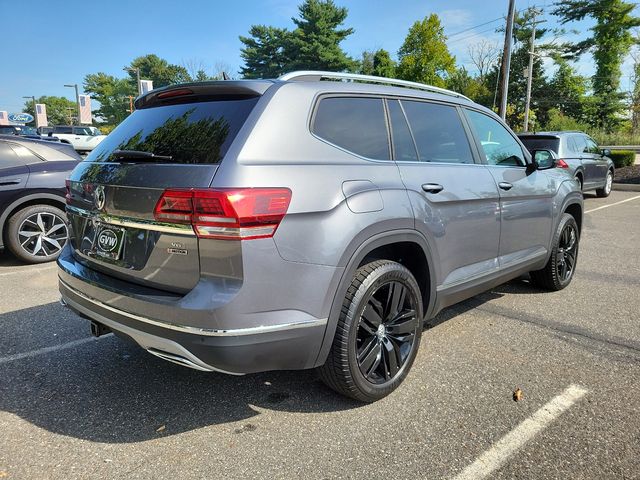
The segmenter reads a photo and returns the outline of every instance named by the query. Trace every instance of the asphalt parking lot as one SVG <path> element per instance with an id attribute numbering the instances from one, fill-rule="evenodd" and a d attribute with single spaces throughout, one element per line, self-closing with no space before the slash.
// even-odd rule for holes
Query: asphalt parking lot
<path id="1" fill-rule="evenodd" d="M 533 289 L 525 279 L 517 280 L 443 311 L 427 330 L 414 367 L 402 387 L 380 402 L 366 406 L 344 399 L 325 388 L 312 372 L 279 372 L 236 377 L 194 371 L 162 361 L 110 335 L 92 340 L 87 323 L 59 305 L 55 266 L 23 266 L 4 253 L 0 260 L 0 478 L 400 478 L 560 478 L 640 478 L 640 194 L 614 191 L 608 199 L 587 195 L 577 274 L 569 288 L 553 294 Z M 519 386 L 524 397 L 516 403 L 511 394 Z"/>

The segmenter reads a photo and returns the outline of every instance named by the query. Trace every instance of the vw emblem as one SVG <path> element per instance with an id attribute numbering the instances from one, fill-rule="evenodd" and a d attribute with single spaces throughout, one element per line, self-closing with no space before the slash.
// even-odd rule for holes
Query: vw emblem
<path id="1" fill-rule="evenodd" d="M 95 188 L 94 195 L 94 202 L 97 209 L 97 210 L 101 210 L 104 208 L 105 204 L 105 195 L 104 188 L 101 184 Z"/>

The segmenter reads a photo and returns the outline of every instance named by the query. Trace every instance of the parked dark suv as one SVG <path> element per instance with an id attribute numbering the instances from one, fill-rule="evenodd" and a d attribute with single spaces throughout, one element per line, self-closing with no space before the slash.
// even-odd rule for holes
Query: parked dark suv
<path id="1" fill-rule="evenodd" d="M 274 80 L 221 81 L 179 85 L 155 90 L 137 99 L 135 112 L 116 128 L 71 174 L 67 210 L 73 236 L 58 261 L 62 302 L 91 321 L 94 335 L 111 331 L 130 338 L 154 355 L 195 369 L 239 374 L 269 370 L 319 368 L 321 378 L 333 389 L 362 401 L 372 401 L 387 395 L 402 382 L 412 365 L 421 340 L 423 322 L 445 307 L 530 271 L 533 283 L 556 291 L 568 285 L 575 271 L 583 208 L 581 194 L 572 176 L 554 166 L 552 152 L 542 150 L 530 155 L 517 138 L 493 113 L 456 93 L 411 82 L 328 72 L 296 72 Z"/>
<path id="2" fill-rule="evenodd" d="M 12 135 L 0 135 L 0 250 L 6 246 L 17 258 L 29 263 L 38 263 L 55 260 L 66 243 L 68 236 L 65 214 L 65 180 L 81 158 L 69 145 L 40 140 L 27 139 Z"/>
<path id="3" fill-rule="evenodd" d="M 568 170 L 576 179 L 583 191 L 595 190 L 598 197 L 607 197 L 611 193 L 615 170 L 613 162 L 609 157 L 610 152 L 606 149 L 601 149 L 594 140 L 583 132 L 575 131 L 557 131 L 553 132 L 525 133 L 517 135 L 530 151 L 543 149 L 552 150 L 558 157 L 557 166 Z"/>

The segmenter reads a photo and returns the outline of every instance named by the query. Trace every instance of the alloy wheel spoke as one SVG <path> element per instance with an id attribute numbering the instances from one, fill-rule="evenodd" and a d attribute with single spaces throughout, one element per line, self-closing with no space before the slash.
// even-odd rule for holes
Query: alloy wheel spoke
<path id="1" fill-rule="evenodd" d="M 387 319 L 396 315 L 402 307 L 406 294 L 406 290 L 404 286 L 398 282 L 392 282 L 389 287 L 389 294 L 388 311 L 386 317 Z"/>
<path id="2" fill-rule="evenodd" d="M 384 347 L 383 352 L 383 356 L 385 368 L 385 377 L 387 380 L 394 377 L 397 373 L 399 369 L 399 365 L 396 346 L 390 340 L 386 339 L 382 343 Z"/>
<path id="3" fill-rule="evenodd" d="M 42 215 L 43 214 L 39 213 L 37 215 L 37 221 L 36 223 L 43 233 L 46 231 L 42 217 Z"/>
<path id="4" fill-rule="evenodd" d="M 374 369 L 379 364 L 381 353 L 381 347 L 379 343 L 376 338 L 374 344 L 370 350 L 363 357 L 360 366 L 361 370 L 366 376 L 370 376 Z"/>
<path id="5" fill-rule="evenodd" d="M 64 223 L 57 223 L 59 224 L 54 224 L 46 233 L 45 235 L 47 236 L 51 236 L 51 234 L 59 230 L 65 226 Z"/>
<path id="6" fill-rule="evenodd" d="M 42 248 L 42 237 L 40 236 L 38 236 L 36 240 L 36 243 L 33 250 L 33 255 L 37 255 L 38 253 Z"/>
<path id="7" fill-rule="evenodd" d="M 377 327 L 382 323 L 382 319 L 380 315 L 376 311 L 370 303 L 368 303 L 365 308 L 364 313 L 363 311 L 362 317 L 365 321 L 374 327 L 374 332 Z"/>
<path id="8" fill-rule="evenodd" d="M 387 333 L 394 335 L 403 335 L 411 333 L 415 330 L 416 323 L 415 320 L 415 310 L 407 310 L 397 317 L 397 319 L 387 325 Z"/>
<path id="9" fill-rule="evenodd" d="M 27 237 L 32 237 L 36 235 L 40 235 L 40 232 L 34 231 L 24 231 L 24 230 L 18 232 L 20 236 Z"/>
<path id="10" fill-rule="evenodd" d="M 62 248 L 62 246 L 57 240 L 44 236 L 41 238 L 46 242 L 47 242 L 51 245 L 57 250 L 63 249 Z"/>

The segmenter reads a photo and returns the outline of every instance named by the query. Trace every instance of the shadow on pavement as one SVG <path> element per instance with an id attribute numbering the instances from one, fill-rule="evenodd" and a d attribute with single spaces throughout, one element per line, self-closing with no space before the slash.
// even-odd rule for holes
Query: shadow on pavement
<path id="1" fill-rule="evenodd" d="M 155 358 L 135 345 L 109 335 L 97 340 L 66 349 L 0 364 L 0 410 L 11 413 L 37 426 L 54 433 L 96 442 L 123 443 L 139 442 L 213 425 L 250 420 L 261 413 L 255 407 L 288 412 L 332 412 L 360 407 L 364 405 L 340 396 L 324 386 L 312 371 L 273 372 L 243 376 L 234 376 L 196 371 Z M 51 322 L 56 322 L 54 303 L 24 310 L 25 323 L 36 317 Z M 254 430 L 256 425 L 249 424 L 228 426 L 235 433 Z M 22 334 L 13 338 L 12 342 L 32 343 Z M 167 427 L 160 433 L 155 431 L 163 425 Z M 8 353 L 0 351 L 0 360 Z M 39 335 L 35 327 L 31 335 Z M 13 322 L 18 312 L 12 312 Z M 6 315 L 0 315 L 1 325 Z"/>

